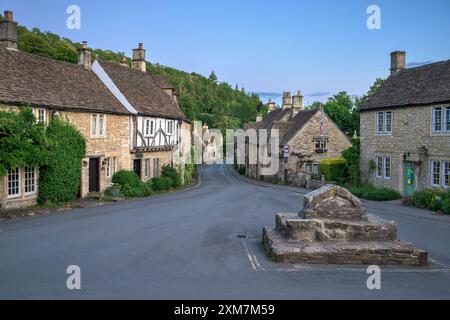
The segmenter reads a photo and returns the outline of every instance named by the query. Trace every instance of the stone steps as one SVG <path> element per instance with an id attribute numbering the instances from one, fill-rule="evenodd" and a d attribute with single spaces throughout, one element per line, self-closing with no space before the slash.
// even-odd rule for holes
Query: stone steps
<path id="1" fill-rule="evenodd" d="M 300 242 L 316 241 L 319 242 L 366 241 L 393 241 L 397 240 L 397 225 L 395 222 L 382 219 L 372 215 L 367 215 L 367 221 L 356 221 L 340 219 L 302 219 L 294 214 L 285 214 L 281 213 L 276 215 L 276 230 L 290 240 Z"/>
<path id="2" fill-rule="evenodd" d="M 316 264 L 359 265 L 390 265 L 413 266 L 426 266 L 428 262 L 427 252 L 414 248 L 411 244 L 397 240 L 391 241 L 377 241 L 329 242 L 299 242 L 285 238 L 282 233 L 271 227 L 266 227 L 263 231 L 263 239 L 264 245 L 274 262 L 281 263 Z"/>

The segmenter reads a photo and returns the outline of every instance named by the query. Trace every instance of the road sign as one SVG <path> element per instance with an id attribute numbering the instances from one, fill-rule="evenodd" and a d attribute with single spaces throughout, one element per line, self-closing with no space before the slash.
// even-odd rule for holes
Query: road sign
<path id="1" fill-rule="evenodd" d="M 290 153 L 290 147 L 289 145 L 285 145 L 283 148 L 283 158 L 287 159 L 288 157 L 289 159 Z"/>

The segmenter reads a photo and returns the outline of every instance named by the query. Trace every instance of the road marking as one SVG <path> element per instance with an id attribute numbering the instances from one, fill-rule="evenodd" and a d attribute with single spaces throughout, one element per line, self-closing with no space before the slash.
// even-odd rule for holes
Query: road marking
<path id="1" fill-rule="evenodd" d="M 266 270 L 262 267 L 257 258 L 251 251 L 247 243 L 243 238 L 241 241 L 243 241 L 242 242 L 248 258 L 251 265 L 255 272 L 256 271 L 264 271 Z"/>

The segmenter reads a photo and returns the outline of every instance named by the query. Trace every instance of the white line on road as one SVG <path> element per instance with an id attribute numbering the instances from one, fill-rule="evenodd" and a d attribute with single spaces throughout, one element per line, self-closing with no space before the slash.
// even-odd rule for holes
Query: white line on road
<path id="1" fill-rule="evenodd" d="M 242 242 L 246 252 L 251 265 L 255 272 L 256 271 L 264 271 L 266 270 L 262 267 L 257 258 L 251 251 L 247 243 L 243 238 L 242 241 Z"/>

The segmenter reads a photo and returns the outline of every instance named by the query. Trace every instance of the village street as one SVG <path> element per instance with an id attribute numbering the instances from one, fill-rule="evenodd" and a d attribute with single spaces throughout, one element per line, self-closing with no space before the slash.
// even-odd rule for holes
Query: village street
<path id="1" fill-rule="evenodd" d="M 261 231 L 265 225 L 274 225 L 274 215 L 279 212 L 298 212 L 301 208 L 303 190 L 290 187 L 266 185 L 239 177 L 229 169 L 222 166 L 211 166 L 201 168 L 201 184 L 183 192 L 89 209 L 82 209 L 47 216 L 0 223 L 0 299 L 23 299 L 50 298 L 74 299 L 83 298 L 206 299 L 244 299 L 363 298 L 450 298 L 450 217 L 440 216 L 427 211 L 404 207 L 394 204 L 367 202 L 370 212 L 399 222 L 399 237 L 429 252 L 433 264 L 426 268 L 382 268 L 382 290 L 370 292 L 366 286 L 367 275 L 365 268 L 355 267 L 275 265 L 266 258 L 261 243 Z M 81 290 L 69 291 L 66 287 L 66 267 L 77 264 L 81 269 Z"/>

